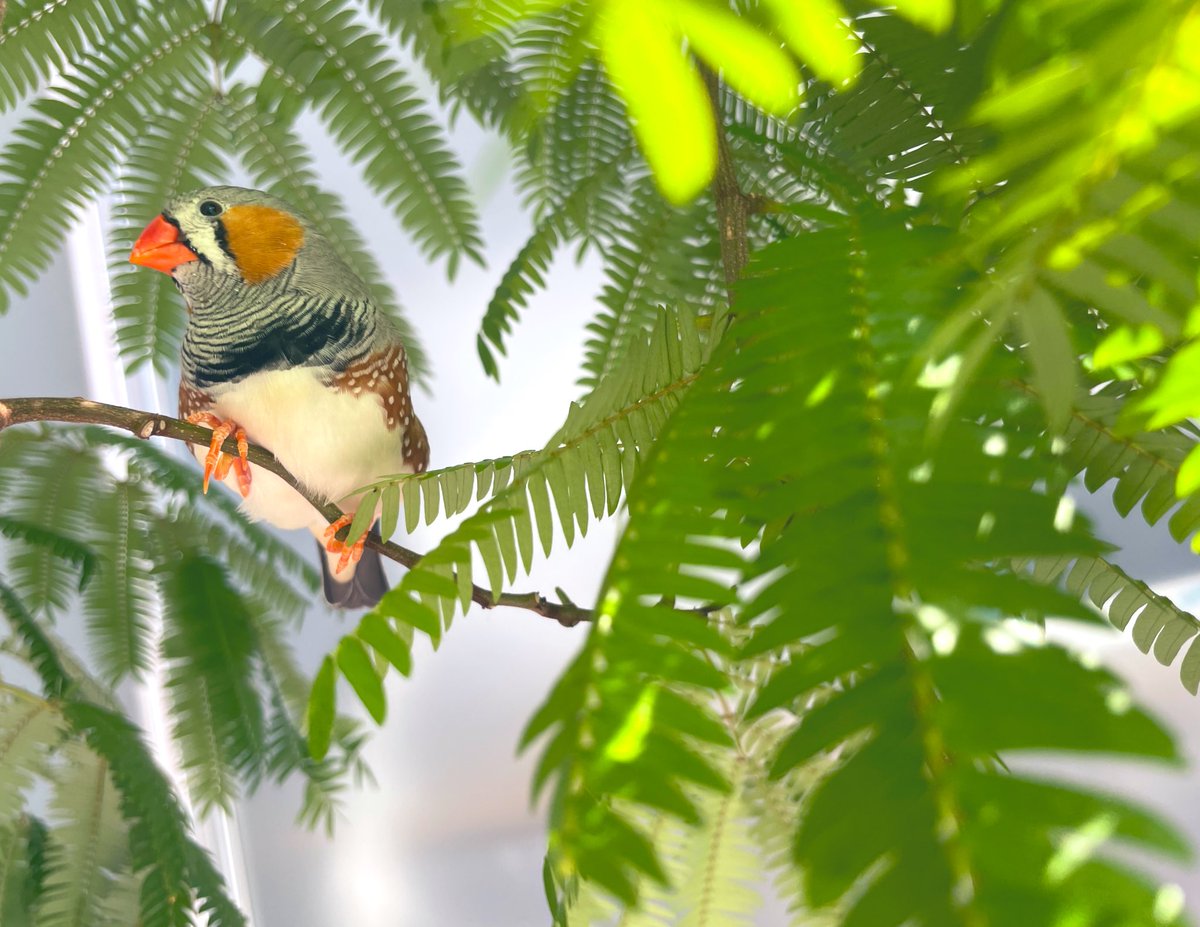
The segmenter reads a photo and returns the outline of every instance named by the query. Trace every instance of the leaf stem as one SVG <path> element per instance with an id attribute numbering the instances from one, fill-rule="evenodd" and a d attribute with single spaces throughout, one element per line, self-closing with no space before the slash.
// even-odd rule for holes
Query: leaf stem
<path id="1" fill-rule="evenodd" d="M 713 195 L 717 212 L 721 257 L 729 298 L 732 304 L 734 287 L 744 271 L 749 258 L 748 215 L 760 207 L 756 201 L 746 195 L 740 188 L 729 143 L 721 116 L 722 110 L 720 99 L 721 86 L 719 76 L 703 62 L 697 62 L 713 108 L 717 128 L 718 162 L 713 184 Z"/>

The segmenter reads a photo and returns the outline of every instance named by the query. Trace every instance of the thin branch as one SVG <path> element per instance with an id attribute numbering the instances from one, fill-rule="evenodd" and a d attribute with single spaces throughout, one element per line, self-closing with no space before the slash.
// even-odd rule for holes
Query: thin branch
<path id="1" fill-rule="evenodd" d="M 212 91 L 218 98 L 224 95 L 222 76 L 222 64 L 219 44 L 222 33 L 221 25 L 223 0 L 214 0 L 208 31 L 209 46 L 212 68 Z"/>
<path id="2" fill-rule="evenodd" d="M 762 208 L 758 199 L 747 196 L 740 187 L 722 117 L 720 98 L 720 80 L 716 72 L 700 61 L 698 65 L 713 108 L 717 128 L 718 162 L 713 184 L 713 194 L 717 211 L 721 256 L 726 285 L 732 303 L 734 287 L 744 271 L 749 255 L 748 232 L 748 216 Z"/>
<path id="3" fill-rule="evenodd" d="M 104 404 L 80 398 L 18 398 L 0 400 L 0 431 L 13 425 L 50 421 L 102 425 L 124 430 L 141 439 L 165 437 L 204 447 L 209 446 L 211 435 L 209 429 L 168 416 Z M 473 584 L 472 600 L 487 610 L 499 606 L 529 610 L 569 627 L 591 620 L 593 612 L 570 603 L 553 603 L 537 592 L 517 593 L 507 591 L 494 599 L 490 591 Z M 248 457 L 251 463 L 278 476 L 299 493 L 331 524 L 345 514 L 336 504 L 321 499 L 305 487 L 268 450 L 250 444 Z M 366 545 L 386 557 L 410 569 L 422 559 L 422 555 L 393 542 L 376 540 L 368 535 Z M 221 446 L 224 452 L 237 455 L 236 441 L 232 436 Z M 349 528 L 343 528 L 339 535 L 342 539 Z"/>

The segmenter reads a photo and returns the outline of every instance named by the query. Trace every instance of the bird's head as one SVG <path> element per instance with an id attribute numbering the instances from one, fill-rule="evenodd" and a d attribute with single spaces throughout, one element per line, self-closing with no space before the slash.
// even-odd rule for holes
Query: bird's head
<path id="1" fill-rule="evenodd" d="M 260 191 L 228 186 L 216 186 L 201 189 L 172 199 L 160 215 L 152 220 L 135 243 L 129 261 L 171 274 L 184 288 L 192 276 L 214 274 L 233 276 L 250 285 L 257 285 L 273 279 L 296 261 L 313 235 L 306 227 L 306 222 L 281 200 Z"/>

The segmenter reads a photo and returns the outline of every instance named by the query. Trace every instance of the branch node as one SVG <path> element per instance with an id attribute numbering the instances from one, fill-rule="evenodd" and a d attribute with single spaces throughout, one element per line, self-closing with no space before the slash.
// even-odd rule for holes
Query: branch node
<path id="1" fill-rule="evenodd" d="M 138 437 L 142 439 L 149 439 L 156 432 L 158 423 L 152 419 L 147 419 L 137 433 Z"/>

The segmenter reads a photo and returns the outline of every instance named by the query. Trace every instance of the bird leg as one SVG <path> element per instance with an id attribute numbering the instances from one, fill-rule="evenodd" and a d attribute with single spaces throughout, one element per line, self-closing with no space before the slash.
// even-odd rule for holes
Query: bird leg
<path id="1" fill-rule="evenodd" d="M 245 430 L 232 421 L 223 421 L 211 412 L 198 412 L 187 416 L 187 421 L 193 424 L 202 424 L 213 430 L 209 450 L 205 459 L 203 486 L 203 493 L 207 494 L 210 478 L 215 475 L 218 481 L 223 480 L 232 466 L 237 478 L 239 490 L 243 498 L 248 497 L 251 487 L 251 473 L 248 458 L 248 440 Z M 237 456 L 226 454 L 220 448 L 231 434 L 235 435 L 238 451 Z"/>
<path id="2" fill-rule="evenodd" d="M 334 569 L 335 575 L 340 573 L 352 562 L 357 563 L 362 558 L 365 542 L 368 532 L 365 532 L 351 544 L 336 538 L 337 532 L 351 523 L 353 519 L 353 515 L 343 515 L 328 526 L 323 535 L 326 551 L 333 553 L 340 553 L 341 555 Z"/>

